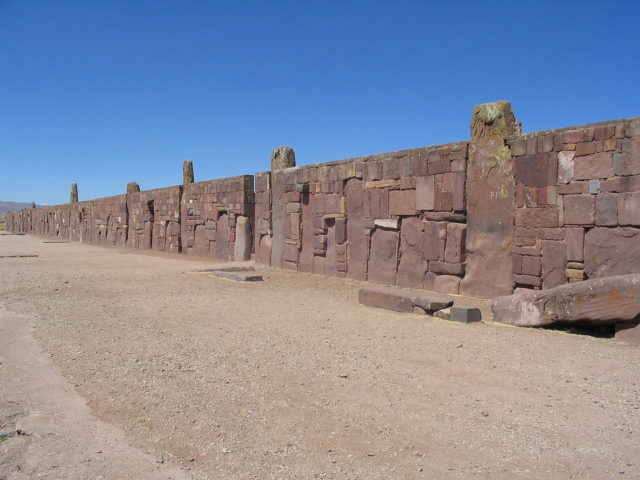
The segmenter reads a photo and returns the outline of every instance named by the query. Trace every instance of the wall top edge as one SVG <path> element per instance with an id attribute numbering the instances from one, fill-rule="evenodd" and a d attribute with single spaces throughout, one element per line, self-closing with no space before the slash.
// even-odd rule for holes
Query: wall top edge
<path id="1" fill-rule="evenodd" d="M 230 181 L 253 179 L 254 175 L 242 174 L 244 175 L 239 175 L 230 177 L 226 177 L 217 179 L 203 180 L 196 182 L 191 183 L 186 186 L 195 185 L 200 185 L 210 183 L 220 183 Z"/>
<path id="2" fill-rule="evenodd" d="M 285 170 L 291 170 L 305 168 L 316 168 L 320 167 L 341 165 L 357 161 L 366 162 L 375 161 L 386 158 L 401 157 L 413 152 L 422 151 L 428 152 L 447 148 L 466 147 L 469 143 L 469 141 L 460 141 L 444 144 L 414 148 L 388 152 L 366 155 L 339 160 L 320 163 L 315 163 L 302 165 L 291 167 Z M 267 172 L 259 172 L 262 173 L 269 173 Z"/>
<path id="3" fill-rule="evenodd" d="M 542 130 L 538 131 L 524 133 L 520 135 L 515 135 L 507 138 L 508 141 L 523 139 L 553 134 L 557 134 L 589 128 L 607 126 L 620 125 L 629 122 L 633 122 L 640 121 L 640 117 L 632 117 L 628 118 L 605 121 L 574 126 L 562 127 L 555 129 Z"/>

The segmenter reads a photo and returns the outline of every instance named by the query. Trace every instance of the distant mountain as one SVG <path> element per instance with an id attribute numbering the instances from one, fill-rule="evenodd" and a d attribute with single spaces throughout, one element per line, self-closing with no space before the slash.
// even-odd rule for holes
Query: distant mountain
<path id="1" fill-rule="evenodd" d="M 0 212 L 11 212 L 31 207 L 31 203 L 22 203 L 14 202 L 0 201 Z M 43 205 L 35 205 L 39 207 Z"/>

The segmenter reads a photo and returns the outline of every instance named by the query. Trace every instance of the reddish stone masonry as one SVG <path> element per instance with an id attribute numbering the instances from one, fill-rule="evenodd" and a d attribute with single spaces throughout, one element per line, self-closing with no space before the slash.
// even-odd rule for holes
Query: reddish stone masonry
<path id="1" fill-rule="evenodd" d="M 23 210 L 5 215 L 8 230 L 101 244 L 144 248 L 231 260 L 244 260 L 254 254 L 257 262 L 293 270 L 452 293 L 457 293 L 467 272 L 467 256 L 474 252 L 468 236 L 498 235 L 497 250 L 507 263 L 505 276 L 511 282 L 509 271 L 513 263 L 513 288 L 541 289 L 592 278 L 640 272 L 640 118 L 634 118 L 507 137 L 496 146 L 508 161 L 505 187 L 498 192 L 512 218 L 502 232 L 472 219 L 472 210 L 466 206 L 496 200 L 485 195 L 496 194 L 494 185 L 483 185 L 477 198 L 468 201 L 468 184 L 478 186 L 466 173 L 474 140 L 291 168 L 236 177 L 193 183 L 191 178 L 184 185 L 50 207 Z M 489 103 L 483 115 L 490 128 L 495 110 Z M 483 269 L 481 260 L 473 269 Z M 493 272 L 486 272 L 488 283 Z"/>

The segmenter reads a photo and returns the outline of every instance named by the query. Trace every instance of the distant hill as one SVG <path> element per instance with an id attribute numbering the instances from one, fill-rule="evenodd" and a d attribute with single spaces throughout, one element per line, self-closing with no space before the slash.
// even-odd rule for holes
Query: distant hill
<path id="1" fill-rule="evenodd" d="M 22 203 L 6 201 L 0 201 L 0 212 L 11 212 L 19 210 L 26 208 L 30 208 L 31 203 Z M 35 205 L 39 207 L 43 205 Z"/>

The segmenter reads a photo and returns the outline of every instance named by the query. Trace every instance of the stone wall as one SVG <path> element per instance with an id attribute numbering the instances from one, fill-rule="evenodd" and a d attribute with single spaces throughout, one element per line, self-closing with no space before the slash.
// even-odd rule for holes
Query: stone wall
<path id="1" fill-rule="evenodd" d="M 515 162 L 516 197 L 514 266 L 514 281 L 519 286 L 531 288 L 551 288 L 565 283 L 606 276 L 640 272 L 640 120 L 631 119 L 528 134 L 508 140 Z"/>
<path id="2" fill-rule="evenodd" d="M 132 191 L 127 194 L 68 204 L 23 210 L 7 214 L 7 230 L 98 244 L 208 256 L 224 260 L 245 260 L 250 258 L 252 246 L 253 190 L 253 176 L 242 176 L 144 191 Z"/>
<path id="3" fill-rule="evenodd" d="M 184 162 L 184 185 L 59 206 L 25 210 L 7 214 L 8 230 L 107 244 L 152 249 L 231 260 L 245 260 L 255 253 L 256 262 L 294 270 L 416 288 L 489 297 L 510 293 L 515 288 L 539 289 L 604 276 L 640 272 L 640 118 L 523 134 L 508 101 L 475 106 L 472 115 L 469 141 L 297 167 L 292 148 L 279 147 L 272 152 L 271 171 L 258 173 L 254 176 L 244 176 L 194 183 L 192 162 Z"/>
<path id="4" fill-rule="evenodd" d="M 468 144 L 462 143 L 401 151 L 322 164 L 287 168 L 279 172 L 263 173 L 256 175 L 256 243 L 259 247 L 256 259 L 261 262 L 299 271 L 428 289 L 456 292 L 465 268 L 465 235 L 466 231 L 465 176 Z M 268 206 L 277 201 L 272 184 L 274 180 L 281 182 L 282 221 L 277 225 Z M 271 249 L 277 245 L 278 229 L 282 229 L 281 236 L 283 255 L 275 262 Z"/>
<path id="5" fill-rule="evenodd" d="M 252 252 L 252 225 L 254 213 L 254 201 L 253 176 L 242 176 L 187 184 L 184 188 L 181 205 L 181 224 L 182 252 L 191 255 L 210 256 L 220 259 L 249 260 Z"/>

